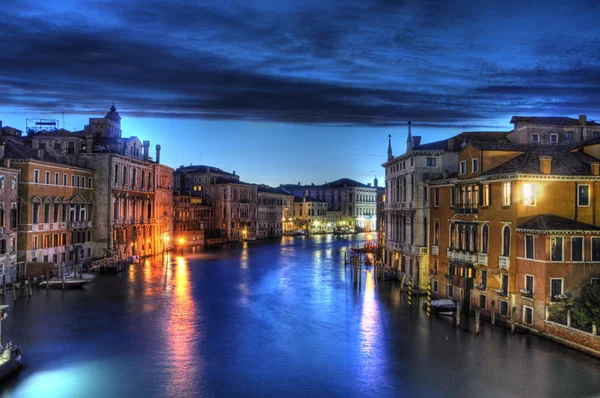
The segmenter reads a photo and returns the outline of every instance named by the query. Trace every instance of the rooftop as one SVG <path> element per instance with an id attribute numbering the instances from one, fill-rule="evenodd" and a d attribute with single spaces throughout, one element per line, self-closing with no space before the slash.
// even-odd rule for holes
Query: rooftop
<path id="1" fill-rule="evenodd" d="M 551 214 L 542 214 L 532 218 L 517 226 L 517 230 L 522 230 L 546 232 L 547 233 L 561 231 L 565 232 L 570 231 L 600 231 L 600 227 L 593 225 L 576 221 Z"/>
<path id="2" fill-rule="evenodd" d="M 551 117 L 525 116 L 512 116 L 510 123 L 514 124 L 521 123 L 543 125 L 566 126 L 582 126 L 581 121 L 578 119 L 566 117 Z M 600 124 L 592 120 L 586 121 L 588 126 L 600 126 Z"/>

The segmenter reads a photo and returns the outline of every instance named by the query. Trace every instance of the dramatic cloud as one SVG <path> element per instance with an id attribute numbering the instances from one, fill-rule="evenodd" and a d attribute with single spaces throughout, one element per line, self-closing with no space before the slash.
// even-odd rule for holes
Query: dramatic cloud
<path id="1" fill-rule="evenodd" d="M 124 0 L 43 2 L 18 0 L 5 5 L 0 40 L 3 44 L 0 56 L 0 104 L 3 108 L 91 114 L 98 113 L 99 106 L 113 100 L 129 115 L 155 117 L 279 121 L 317 124 L 391 126 L 410 120 L 429 126 L 469 125 L 514 114 L 595 114 L 600 99 L 600 28 L 595 17 L 600 10 L 594 2 L 569 3 L 551 7 L 545 2 L 530 6 L 512 0 L 499 3 L 428 1 L 421 2 L 383 1 L 286 2 L 267 0 L 251 2 L 222 2 Z"/>

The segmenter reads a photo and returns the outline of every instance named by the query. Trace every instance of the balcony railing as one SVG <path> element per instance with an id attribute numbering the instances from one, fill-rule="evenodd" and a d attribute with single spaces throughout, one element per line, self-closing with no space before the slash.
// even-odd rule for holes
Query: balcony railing
<path id="1" fill-rule="evenodd" d="M 509 270 L 510 262 L 510 257 L 500 256 L 499 257 L 499 268 L 502 269 Z"/>
<path id="2" fill-rule="evenodd" d="M 454 213 L 457 214 L 475 215 L 478 214 L 478 208 L 476 204 L 456 204 L 454 207 Z"/>
<path id="3" fill-rule="evenodd" d="M 438 256 L 439 254 L 439 246 L 432 246 L 432 254 Z"/>
<path id="4" fill-rule="evenodd" d="M 488 254 L 484 253 L 478 253 L 477 257 L 477 261 L 478 265 L 483 266 L 487 266 L 488 262 Z"/>

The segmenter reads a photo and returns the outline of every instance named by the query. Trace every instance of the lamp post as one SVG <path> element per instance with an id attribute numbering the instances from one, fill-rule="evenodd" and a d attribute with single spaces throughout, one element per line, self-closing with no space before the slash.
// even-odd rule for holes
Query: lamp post
<path id="1" fill-rule="evenodd" d="M 179 243 L 181 248 L 181 254 L 183 257 L 184 246 L 185 240 L 183 237 L 179 239 Z"/>

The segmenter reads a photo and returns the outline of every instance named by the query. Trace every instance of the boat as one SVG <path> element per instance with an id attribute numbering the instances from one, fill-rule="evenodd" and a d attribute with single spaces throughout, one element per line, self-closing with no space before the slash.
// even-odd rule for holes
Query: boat
<path id="1" fill-rule="evenodd" d="M 87 273 L 77 273 L 77 275 L 76 276 L 71 273 L 67 274 L 65 274 L 65 280 L 82 280 L 93 281 L 97 276 L 93 274 Z"/>
<path id="2" fill-rule="evenodd" d="M 437 300 L 431 300 L 431 312 L 435 314 L 442 315 L 448 315 L 452 316 L 456 311 L 456 305 L 454 301 L 450 299 L 441 299 Z M 423 304 L 424 309 L 428 308 L 427 307 L 427 300 Z"/>
<path id="3" fill-rule="evenodd" d="M 19 371 L 22 367 L 21 354 L 21 347 L 10 342 L 4 347 L 0 343 L 0 351 L 2 352 L 0 355 L 0 381 Z M 7 318 L 8 314 L 4 310 L 10 307 L 8 305 L 0 305 L 0 323 Z"/>
<path id="4" fill-rule="evenodd" d="M 64 278 L 64 282 L 60 279 L 54 278 L 47 281 L 43 281 L 38 284 L 39 287 L 46 288 L 49 283 L 49 288 L 54 289 L 63 289 L 63 282 L 64 284 L 64 289 L 72 289 L 81 288 L 85 285 L 91 282 L 91 280 L 81 279 L 70 279 Z"/>

